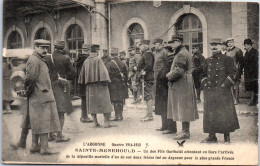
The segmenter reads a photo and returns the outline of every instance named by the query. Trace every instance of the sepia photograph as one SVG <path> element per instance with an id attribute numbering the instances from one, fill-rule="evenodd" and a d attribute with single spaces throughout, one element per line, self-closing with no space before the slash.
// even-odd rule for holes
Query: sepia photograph
<path id="1" fill-rule="evenodd" d="M 2 0 L 2 118 L 1 136 L 2 150 L 2 164 L 76 164 L 165 165 L 258 165 L 258 126 L 259 26 L 259 3 L 255 1 L 207 1 L 139 0 Z"/>

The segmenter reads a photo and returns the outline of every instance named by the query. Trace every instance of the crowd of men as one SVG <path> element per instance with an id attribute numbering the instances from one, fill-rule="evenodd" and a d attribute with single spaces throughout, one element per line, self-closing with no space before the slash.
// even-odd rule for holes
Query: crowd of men
<path id="1" fill-rule="evenodd" d="M 201 102 L 200 95 L 202 89 L 204 94 L 204 105 L 203 128 L 204 132 L 210 134 L 200 143 L 217 143 L 216 133 L 224 133 L 224 143 L 230 143 L 230 133 L 240 128 L 234 104 L 239 104 L 239 83 L 244 73 L 245 90 L 253 93 L 248 105 L 252 106 L 257 104 L 258 80 L 258 51 L 252 47 L 253 42 L 249 39 L 244 39 L 245 54 L 238 48 L 234 46 L 234 39 L 230 38 L 224 41 L 218 38 L 211 38 L 210 43 L 211 54 L 206 60 L 201 53 L 200 45 L 196 44 L 192 46 L 192 53 L 187 50 L 183 43 L 183 37 L 175 34 L 170 41 L 164 43 L 162 39 L 148 40 L 143 40 L 127 50 L 130 55 L 128 59 L 125 52 L 119 52 L 117 48 L 112 48 L 109 56 L 107 50 L 103 50 L 103 58 L 99 56 L 100 45 L 82 44 L 82 54 L 78 56 L 73 67 L 65 48 L 65 41 L 55 41 L 55 49 L 51 56 L 46 56 L 50 42 L 42 39 L 35 40 L 35 51 L 29 58 L 26 65 L 26 71 L 25 90 L 18 92 L 22 96 L 27 97 L 27 109 L 24 114 L 22 122 L 22 130 L 19 142 L 11 145 L 14 149 L 26 148 L 26 139 L 30 128 L 32 132 L 32 143 L 30 153 L 57 154 L 48 147 L 48 141 L 67 142 L 70 138 L 65 137 L 62 132 L 65 120 L 64 113 L 71 114 L 73 110 L 70 93 L 69 81 L 77 79 L 77 95 L 81 97 L 81 116 L 80 121 L 83 123 L 94 122 L 94 127 L 102 127 L 97 119 L 97 114 L 104 114 L 104 128 L 117 127 L 110 121 L 123 121 L 123 105 L 129 96 L 128 89 L 130 89 L 134 99 L 133 104 L 139 103 L 142 95 L 147 107 L 146 115 L 140 121 L 147 122 L 153 121 L 153 112 L 161 116 L 162 126 L 156 130 L 166 134 L 172 134 L 175 140 L 190 139 L 190 123 L 199 118 L 197 107 L 197 103 Z M 182 130 L 177 133 L 177 122 L 181 122 Z M 114 110 L 115 116 L 111 120 L 111 114 Z"/>

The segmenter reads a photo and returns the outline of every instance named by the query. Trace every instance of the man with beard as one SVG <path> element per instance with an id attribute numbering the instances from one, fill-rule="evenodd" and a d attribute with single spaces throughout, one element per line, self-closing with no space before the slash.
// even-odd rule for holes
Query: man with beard
<path id="1" fill-rule="evenodd" d="M 80 98 L 81 96 L 81 116 L 80 121 L 83 123 L 89 123 L 94 121 L 88 117 L 88 114 L 86 108 L 86 99 L 85 86 L 81 84 L 78 84 L 78 77 L 77 77 L 77 81 L 76 79 L 77 85 L 77 94 Z M 91 45 L 87 44 L 84 43 L 82 46 L 82 54 L 80 55 L 79 56 L 75 63 L 77 70 L 77 76 L 80 76 L 79 75 L 82 68 L 82 66 L 85 60 L 89 57 Z"/>
<path id="2" fill-rule="evenodd" d="M 155 114 L 161 116 L 162 126 L 161 128 L 155 130 L 160 131 L 164 131 L 163 134 L 167 134 L 176 133 L 177 129 L 176 126 L 176 122 L 173 122 L 172 119 L 167 119 L 167 113 L 168 93 L 168 81 L 166 77 L 166 75 L 170 70 L 174 56 L 173 52 L 169 51 L 167 51 L 165 55 L 166 55 L 165 59 L 166 60 L 161 62 L 162 67 L 157 74 L 156 81 L 156 86 L 155 105 Z"/>
<path id="3" fill-rule="evenodd" d="M 70 140 L 70 138 L 65 137 L 62 133 L 63 125 L 64 127 L 65 118 L 64 113 L 70 114 L 73 110 L 71 100 L 70 94 L 70 90 L 68 84 L 68 80 L 73 80 L 76 76 L 76 72 L 71 63 L 70 60 L 69 56 L 65 54 L 64 48 L 65 46 L 65 42 L 63 41 L 56 41 L 54 45 L 54 49 L 55 49 L 52 55 L 48 56 L 45 58 L 48 64 L 49 68 L 51 81 L 54 95 L 58 111 L 59 119 L 60 121 L 61 131 L 57 133 L 56 139 L 53 133 L 51 133 L 49 139 L 50 141 L 54 140 L 57 142 L 66 142 Z"/>
<path id="4" fill-rule="evenodd" d="M 239 129 L 239 125 L 231 91 L 231 87 L 235 85 L 237 77 L 237 70 L 235 66 L 232 58 L 228 56 L 221 53 L 221 39 L 217 38 L 213 38 L 210 42 L 210 47 L 212 51 L 212 56 L 206 59 L 203 69 L 202 79 L 201 83 L 203 88 L 204 98 L 204 106 L 203 127 L 204 133 L 209 133 L 208 137 L 201 141 L 201 143 L 216 143 L 217 141 L 216 133 L 224 133 L 224 143 L 230 143 L 230 132 L 233 132 L 237 129 Z"/>
<path id="5" fill-rule="evenodd" d="M 258 51 L 254 48 L 252 46 L 253 43 L 251 39 L 245 39 L 244 42 L 244 47 L 246 51 L 244 58 L 244 67 L 243 65 L 244 70 L 245 86 L 245 90 L 251 92 L 251 98 L 249 102 L 248 103 L 249 106 L 254 106 L 257 104 L 258 100 L 258 75 L 259 63 L 258 65 L 259 56 Z"/>
<path id="6" fill-rule="evenodd" d="M 110 99 L 114 106 L 115 114 L 115 119 L 114 117 L 113 121 L 122 121 L 123 119 L 123 102 L 126 98 L 128 96 L 124 95 L 127 93 L 128 95 L 128 89 L 124 87 L 127 87 L 126 83 L 127 77 L 127 72 L 126 65 L 122 62 L 119 60 L 118 53 L 118 48 L 112 48 L 111 51 L 111 57 L 112 57 L 110 62 L 108 62 L 106 66 L 111 80 L 112 81 L 108 83 L 108 86 L 110 94 Z"/>
<path id="7" fill-rule="evenodd" d="M 242 67 L 243 65 L 243 54 L 242 50 L 234 46 L 234 39 L 232 38 L 230 38 L 226 40 L 228 46 L 227 53 L 228 56 L 232 57 L 232 58 L 237 69 L 238 71 L 239 77 L 240 79 L 243 71 Z M 234 104 L 238 104 L 239 102 L 239 85 L 240 81 L 238 81 L 235 86 L 232 87 L 232 92 L 233 96 Z"/>
<path id="8" fill-rule="evenodd" d="M 58 154 L 48 148 L 48 133 L 53 132 L 57 132 L 61 131 L 58 114 L 57 108 L 53 92 L 47 63 L 44 58 L 47 54 L 47 50 L 51 42 L 41 39 L 34 41 L 35 45 L 35 50 L 32 54 L 27 61 L 26 68 L 25 91 L 23 95 L 28 97 L 29 103 L 28 102 L 29 110 L 25 113 L 30 115 L 28 116 L 26 115 L 24 116 L 23 121 L 23 125 L 30 126 L 32 131 L 32 142 L 30 152 L 33 153 L 39 152 L 43 155 L 47 155 Z M 38 141 L 40 137 L 40 146 Z M 29 124 L 27 121 L 29 116 Z"/>
<path id="9" fill-rule="evenodd" d="M 86 86 L 86 100 L 87 112 L 91 114 L 93 116 L 94 122 L 94 127 L 100 127 L 100 125 L 97 120 L 97 114 L 103 113 L 104 117 L 104 127 L 107 128 L 113 127 L 115 126 L 110 124 L 110 114 L 113 110 L 112 105 L 110 99 L 109 91 L 108 87 L 108 83 L 111 82 L 110 79 L 109 74 L 102 60 L 98 57 L 99 45 L 92 44 L 91 47 L 90 52 L 91 50 L 90 55 L 85 61 L 83 64 L 79 77 L 78 83 Z"/>
<path id="10" fill-rule="evenodd" d="M 171 42 L 171 46 L 174 51 L 174 55 L 175 55 L 170 71 L 166 76 L 169 82 L 168 99 L 167 114 L 167 118 L 174 121 L 178 121 L 182 122 L 182 131 L 175 136 L 174 137 L 175 140 L 190 139 L 190 122 L 195 120 L 199 118 L 198 114 L 196 101 L 194 84 L 192 74 L 194 67 L 192 60 L 192 55 L 188 51 L 183 44 L 183 36 L 173 35 Z"/>
<path id="11" fill-rule="evenodd" d="M 143 77 L 144 84 L 145 84 L 143 88 L 144 90 L 144 99 L 146 102 L 147 107 L 147 111 L 146 115 L 142 120 L 142 122 L 146 122 L 154 120 L 153 119 L 152 111 L 153 103 L 152 89 L 154 82 L 153 69 L 154 61 L 154 57 L 150 50 L 149 43 L 150 45 L 150 41 L 148 40 L 142 40 L 141 43 L 140 50 L 142 54 L 141 53 L 141 58 L 137 68 L 139 80 Z"/>
<path id="12" fill-rule="evenodd" d="M 197 95 L 197 103 L 200 103 L 201 101 L 200 97 L 201 89 L 200 80 L 201 82 L 201 74 L 203 70 L 203 65 L 205 61 L 205 60 L 204 56 L 200 53 L 200 45 L 198 44 L 196 44 L 192 46 L 192 54 L 193 54 L 192 58 L 195 68 L 192 74 L 193 75 L 194 83 Z"/>

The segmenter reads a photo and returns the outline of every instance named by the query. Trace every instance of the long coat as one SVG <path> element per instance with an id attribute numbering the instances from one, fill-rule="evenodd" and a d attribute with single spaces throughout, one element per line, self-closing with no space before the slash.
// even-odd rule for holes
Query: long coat
<path id="1" fill-rule="evenodd" d="M 231 87 L 235 84 L 236 80 L 237 70 L 231 57 L 224 55 L 220 53 L 213 54 L 213 57 L 207 58 L 205 64 L 203 68 L 203 75 L 202 84 L 204 95 L 204 107 L 203 128 L 205 133 L 223 133 L 232 132 L 240 127 L 238 121 L 231 91 Z"/>
<path id="2" fill-rule="evenodd" d="M 109 113 L 113 111 L 112 105 L 110 100 L 110 96 L 108 86 L 108 82 L 111 82 L 108 72 L 102 60 L 97 55 L 93 54 L 91 54 L 84 62 L 80 73 L 78 83 L 86 86 L 86 100 L 87 112 L 91 114 L 105 113 Z"/>
<path id="3" fill-rule="evenodd" d="M 242 74 L 244 62 L 243 54 L 242 50 L 234 46 L 231 48 L 227 49 L 226 55 L 231 57 L 233 60 L 235 65 L 238 70 L 239 78 L 243 73 Z"/>
<path id="4" fill-rule="evenodd" d="M 60 126 L 57 108 L 53 92 L 50 78 L 49 71 L 46 60 L 41 57 L 37 52 L 34 52 L 27 61 L 26 67 L 26 71 L 25 88 L 28 92 L 28 97 L 29 101 L 28 105 L 29 107 L 29 111 L 30 123 L 32 131 L 32 134 L 40 134 L 52 132 L 56 131 L 60 131 Z"/>
<path id="5" fill-rule="evenodd" d="M 170 53 L 172 54 L 168 54 L 168 57 L 167 55 L 166 59 L 165 63 L 164 63 L 162 68 L 157 75 L 156 82 L 156 87 L 155 104 L 155 114 L 157 115 L 161 115 L 162 112 L 167 112 L 168 94 L 168 81 L 166 77 L 166 74 L 170 71 L 172 63 L 174 56 L 174 54 Z"/>
<path id="6" fill-rule="evenodd" d="M 204 56 L 201 53 L 197 52 L 199 53 L 195 53 L 192 58 L 193 60 L 193 61 L 195 68 L 192 74 L 193 76 L 195 88 L 200 88 L 201 75 L 203 70 L 203 65 L 205 61 L 205 60 Z"/>
<path id="7" fill-rule="evenodd" d="M 246 51 L 244 58 L 244 71 L 245 87 L 246 91 L 253 91 L 258 92 L 258 67 L 259 69 L 258 63 L 259 55 L 257 50 L 252 47 L 249 51 Z"/>
<path id="8" fill-rule="evenodd" d="M 110 62 L 108 62 L 106 66 L 111 80 L 112 81 L 108 83 L 108 87 L 109 89 L 111 102 L 114 102 L 123 100 L 127 98 L 128 98 L 128 93 L 127 82 L 127 71 L 126 67 L 124 63 L 120 61 L 118 57 L 114 57 Z M 121 73 L 123 74 L 123 78 L 122 79 Z"/>
<path id="9" fill-rule="evenodd" d="M 2 95 L 2 100 L 11 101 L 15 100 L 14 99 L 13 94 L 12 96 L 12 91 L 11 89 L 12 83 L 10 79 L 12 72 L 10 65 L 9 65 L 5 62 L 3 62 L 2 67 L 2 71 L 3 77 L 2 75 L 3 80 Z"/>
<path id="10" fill-rule="evenodd" d="M 179 46 L 175 51 L 175 57 L 172 64 L 170 71 L 166 76 L 170 83 L 169 84 L 168 97 L 167 118 L 169 119 L 173 119 L 173 121 L 189 122 L 198 119 L 198 114 L 195 94 L 195 90 L 193 81 L 192 72 L 194 68 L 194 66 L 192 60 L 192 55 L 188 52 L 186 48 L 182 46 Z"/>
<path id="11" fill-rule="evenodd" d="M 57 106 L 58 112 L 63 112 L 70 113 L 74 110 L 73 109 L 71 101 L 70 90 L 68 84 L 66 85 L 62 85 L 60 81 L 58 79 L 58 74 L 63 78 L 69 80 L 73 80 L 76 76 L 76 72 L 71 63 L 70 60 L 69 56 L 64 54 L 62 51 L 56 50 L 52 53 L 53 61 L 52 63 L 51 56 L 46 56 L 46 60 L 48 64 L 49 68 L 53 91 Z"/>

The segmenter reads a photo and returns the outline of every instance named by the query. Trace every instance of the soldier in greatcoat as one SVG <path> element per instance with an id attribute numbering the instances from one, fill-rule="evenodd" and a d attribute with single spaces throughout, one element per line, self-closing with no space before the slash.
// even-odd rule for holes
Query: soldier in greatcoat
<path id="1" fill-rule="evenodd" d="M 226 41 L 228 46 L 227 51 L 227 56 L 233 57 L 232 58 L 236 67 L 238 71 L 238 78 L 242 78 L 241 77 L 243 71 L 242 67 L 244 62 L 243 53 L 241 49 L 235 46 L 234 45 L 234 39 L 232 38 L 228 38 Z M 238 104 L 239 102 L 239 85 L 240 81 L 237 81 L 236 86 L 235 84 L 232 88 L 232 92 L 234 101 L 234 104 Z"/>
<path id="2" fill-rule="evenodd" d="M 29 103 L 28 104 L 29 108 L 27 113 L 29 113 L 29 122 L 32 132 L 32 142 L 30 152 L 32 153 L 39 152 L 44 155 L 58 154 L 57 152 L 51 151 L 48 147 L 48 133 L 61 131 L 61 130 L 57 108 L 52 88 L 49 72 L 48 66 L 46 60 L 43 58 L 47 55 L 47 50 L 51 42 L 41 39 L 35 41 L 35 50 L 32 54 L 27 61 L 26 68 L 25 90 L 26 89 L 24 96 L 28 96 Z M 27 123 L 24 125 L 28 125 L 27 118 L 24 118 L 23 123 Z M 40 137 L 40 145 L 37 143 Z M 23 117 L 28 117 L 26 115 Z"/>
<path id="3" fill-rule="evenodd" d="M 146 102 L 147 107 L 147 111 L 146 116 L 141 120 L 144 122 L 152 121 L 153 119 L 153 113 L 152 115 L 153 109 L 152 111 L 153 103 L 152 89 L 154 82 L 153 68 L 154 62 L 154 56 L 152 52 L 150 50 L 149 43 L 150 45 L 150 40 L 142 40 L 141 43 L 140 50 L 142 54 L 137 68 L 139 81 L 141 79 L 143 79 L 144 83 L 144 88 L 143 86 L 144 92 L 144 99 Z"/>
<path id="4" fill-rule="evenodd" d="M 168 119 L 172 119 L 174 121 L 178 121 L 182 122 L 182 131 L 175 136 L 174 137 L 175 140 L 184 139 L 190 139 L 190 122 L 195 120 L 199 118 L 198 115 L 196 99 L 195 92 L 194 84 L 192 74 L 194 67 L 192 60 L 192 54 L 188 52 L 188 51 L 183 44 L 183 36 L 174 35 L 170 43 L 175 55 L 170 71 L 166 76 L 169 82 L 168 98 L 167 117 Z"/>
<path id="5" fill-rule="evenodd" d="M 82 53 L 75 62 L 76 67 L 77 71 L 76 84 L 78 85 L 76 86 L 77 92 L 77 96 L 81 97 L 81 114 L 80 121 L 83 123 L 89 123 L 94 121 L 88 117 L 88 114 L 86 108 L 86 99 L 85 86 L 81 84 L 78 84 L 78 77 L 82 68 L 82 66 L 84 62 L 89 56 L 91 45 L 89 44 L 85 44 L 85 42 L 82 46 Z"/>
<path id="6" fill-rule="evenodd" d="M 210 42 L 210 47 L 212 51 L 212 56 L 206 59 L 203 69 L 202 79 L 201 83 L 203 88 L 204 98 L 204 108 L 203 127 L 204 133 L 209 133 L 208 137 L 201 141 L 201 143 L 213 143 L 217 142 L 216 133 L 224 133 L 224 141 L 229 144 L 230 140 L 230 132 L 233 132 L 237 129 L 239 129 L 239 125 L 231 91 L 231 87 L 235 85 L 237 77 L 237 70 L 235 66 L 232 58 L 228 56 L 221 53 L 221 39 L 217 38 L 213 38 Z"/>
<path id="7" fill-rule="evenodd" d="M 95 122 L 95 127 L 100 127 L 100 125 L 97 120 L 97 114 L 103 113 L 102 114 L 104 115 L 104 120 L 105 128 L 113 127 L 116 125 L 111 125 L 110 122 L 110 114 L 113 110 L 111 102 L 110 97 L 108 86 L 108 83 L 111 82 L 107 69 L 102 60 L 98 57 L 99 45 L 93 44 L 92 46 L 91 44 L 90 56 L 84 61 L 79 77 L 78 83 L 81 84 L 85 85 L 86 89 L 86 102 L 87 112 L 93 116 L 94 124 Z"/>
<path id="8" fill-rule="evenodd" d="M 65 42 L 63 41 L 56 41 L 54 44 L 54 49 L 55 49 L 52 55 L 48 56 L 45 57 L 49 67 L 51 81 L 54 95 L 56 102 L 60 122 L 61 130 L 59 133 L 58 131 L 56 138 L 55 138 L 54 134 L 50 134 L 49 139 L 49 141 L 55 140 L 57 142 L 66 142 L 70 140 L 70 138 L 65 137 L 62 133 L 62 131 L 65 121 L 65 113 L 69 114 L 72 113 L 73 109 L 71 101 L 70 90 L 68 82 L 69 80 L 73 80 L 76 76 L 76 71 L 73 66 L 70 60 L 70 57 L 66 54 L 64 50 L 65 46 Z"/>
<path id="9" fill-rule="evenodd" d="M 201 75 L 203 70 L 203 66 L 205 59 L 203 55 L 201 54 L 200 49 L 200 45 L 196 44 L 192 46 L 192 54 L 193 54 L 192 58 L 195 68 L 192 74 L 193 76 L 195 88 L 196 89 L 197 103 L 200 103 L 201 101 L 200 97 L 201 89 L 200 80 L 201 82 Z"/>
<path id="10" fill-rule="evenodd" d="M 167 51 L 165 61 L 163 60 L 161 64 L 163 66 L 157 74 L 156 81 L 156 85 L 155 104 L 155 114 L 161 116 L 162 125 L 161 128 L 155 130 L 159 131 L 163 131 L 162 134 L 169 134 L 176 133 L 177 129 L 176 126 L 176 122 L 171 119 L 167 119 L 167 113 L 168 93 L 168 81 L 166 77 L 166 75 L 170 70 L 174 57 L 174 53 L 170 51 Z"/>
<path id="11" fill-rule="evenodd" d="M 251 92 L 251 98 L 249 102 L 248 103 L 249 106 L 254 106 L 257 104 L 258 100 L 258 72 L 259 68 L 258 63 L 259 57 L 258 50 L 252 47 L 253 43 L 251 39 L 245 39 L 244 41 L 244 45 L 246 52 L 244 56 L 244 67 L 243 65 L 244 72 L 245 90 Z"/>
<path id="12" fill-rule="evenodd" d="M 121 61 L 120 60 L 118 56 L 118 48 L 112 48 L 111 51 L 111 61 L 107 63 L 107 65 L 106 66 L 111 80 L 112 81 L 108 83 L 108 86 L 110 95 L 110 99 L 113 104 L 115 112 L 115 119 L 114 117 L 113 121 L 119 121 L 123 120 L 123 102 L 126 98 L 127 96 L 124 94 L 128 93 L 127 84 L 126 82 L 127 78 L 127 72 L 126 65 Z"/>

